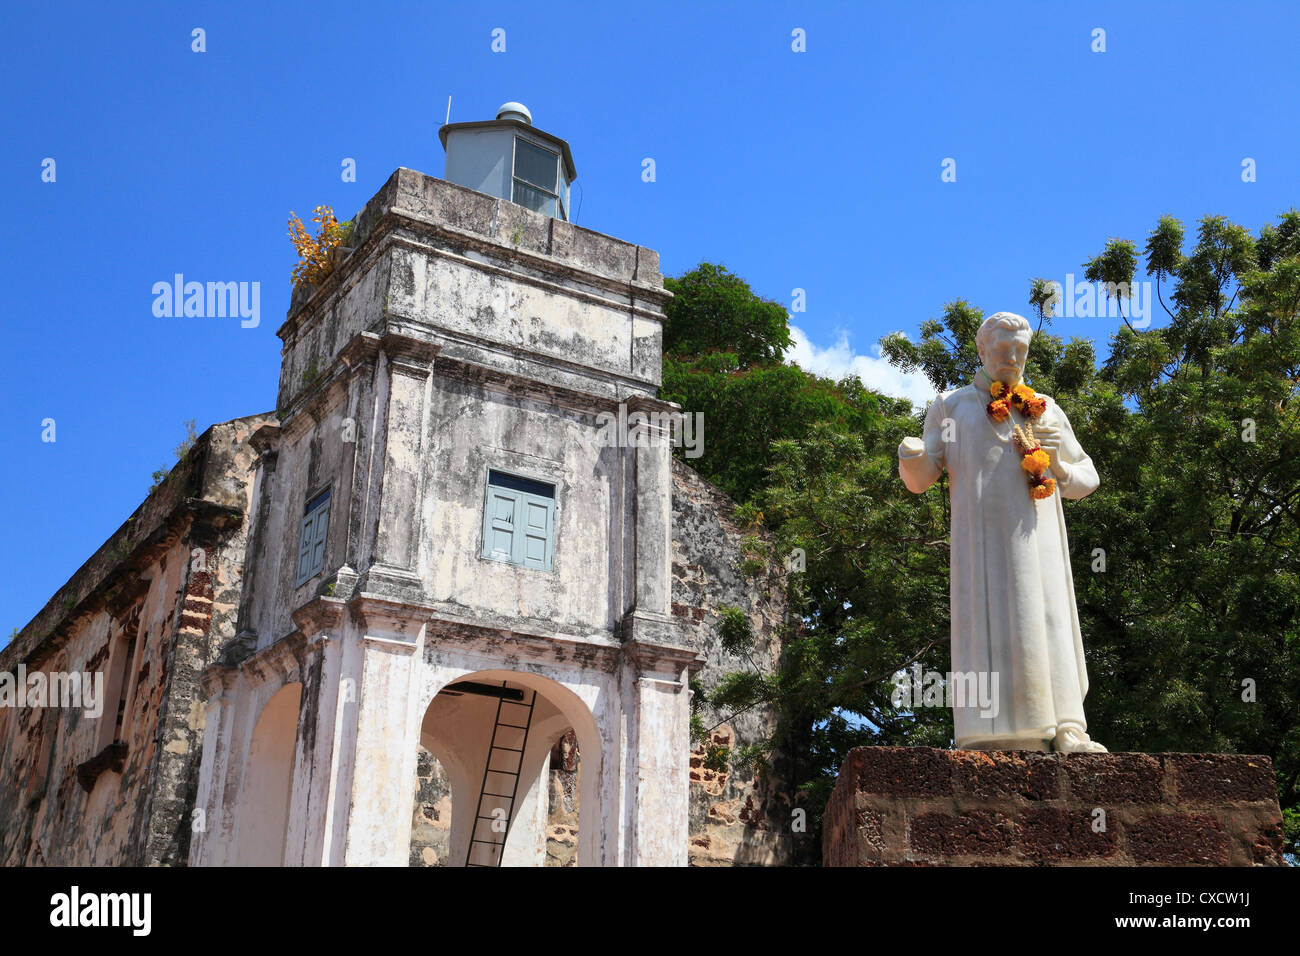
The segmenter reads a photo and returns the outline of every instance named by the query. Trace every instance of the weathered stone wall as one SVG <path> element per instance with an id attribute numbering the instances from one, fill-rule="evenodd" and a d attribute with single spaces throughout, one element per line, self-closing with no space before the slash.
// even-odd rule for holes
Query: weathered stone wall
<path id="1" fill-rule="evenodd" d="M 93 718 L 83 708 L 5 707 L 0 743 L 0 857 L 2 864 L 99 865 L 175 864 L 185 860 L 201 726 L 196 673 L 234 632 L 234 612 L 240 587 L 252 458 L 246 437 L 266 419 L 255 417 L 214 426 L 202 435 L 181 463 L 0 655 L 0 672 L 84 673 L 104 675 L 102 714 Z M 122 730 L 116 733 L 118 700 L 123 699 Z"/>
<path id="2" fill-rule="evenodd" d="M 737 523 L 734 502 L 680 461 L 674 460 L 673 484 L 672 585 L 672 613 L 681 621 L 685 640 L 707 660 L 695 680 L 705 693 L 712 690 L 727 672 L 753 670 L 771 672 L 777 663 L 787 608 L 784 572 L 777 566 L 752 576 L 741 573 L 742 543 L 751 530 Z M 695 865 L 776 865 L 791 862 L 790 802 L 778 781 L 761 779 L 751 770 L 742 772 L 733 766 L 716 770 L 705 766 L 707 746 L 734 748 L 757 744 L 773 732 L 775 717 L 770 709 L 755 708 L 739 715 L 721 714 L 702 704 L 700 711 L 711 736 L 692 752 L 690 778 L 690 864 Z M 755 639 L 750 652 L 729 652 L 722 647 L 719 633 L 720 609 L 726 606 L 738 607 L 747 615 Z"/>
<path id="3" fill-rule="evenodd" d="M 852 750 L 840 773 L 823 821 L 823 864 L 829 866 L 919 865 L 1079 865 L 1098 866 L 1201 865 L 1224 866 L 1282 865 L 1282 824 L 1271 761 L 1265 756 L 1209 754 L 1070 754 L 1021 751 L 950 751 L 931 748 L 865 747 Z"/>
<path id="4" fill-rule="evenodd" d="M 439 761 L 426 748 L 420 747 L 417 767 L 415 812 L 412 824 L 409 865 L 413 867 L 460 866 L 464 860 L 450 860 L 450 837 L 452 792 L 449 777 Z M 579 814 L 580 756 L 576 736 L 571 732 L 553 750 L 549 769 L 543 785 L 546 795 L 545 866 L 564 867 L 577 865 Z"/>
<path id="5" fill-rule="evenodd" d="M 452 796 L 449 778 L 441 764 L 425 747 L 420 747 L 418 752 L 415 809 L 412 826 L 409 865 L 415 867 L 438 867 L 459 865 L 450 859 L 451 804 Z"/>
<path id="6" fill-rule="evenodd" d="M 657 303 L 665 300 L 656 252 L 406 168 L 396 170 L 356 217 L 352 250 L 319 288 L 301 287 L 278 334 L 285 342 L 278 406 L 287 409 L 304 391 L 310 391 L 357 333 L 399 320 L 438 328 L 447 355 L 566 386 L 593 387 L 591 369 L 656 386 L 660 380 L 662 336 Z M 609 396 L 619 394 L 613 380 L 602 375 Z"/>
<path id="7" fill-rule="evenodd" d="M 262 649 L 295 630 L 292 614 L 320 594 L 348 597 L 353 590 L 445 604 L 448 613 L 507 623 L 531 618 L 575 633 L 608 634 L 630 604 L 633 568 L 654 568 L 653 556 L 628 554 L 633 499 L 641 498 L 637 516 L 648 515 L 657 493 L 667 514 L 667 452 L 659 474 L 632 450 L 604 443 L 598 415 L 633 401 L 657 409 L 663 304 L 666 300 L 657 253 L 407 169 L 399 169 L 357 216 L 353 247 L 319 288 L 299 287 L 279 336 L 285 341 L 278 404 L 283 427 L 260 481 L 256 535 L 240 628 Z M 555 572 L 544 577 L 480 557 L 483 497 L 489 467 L 556 484 Z M 293 540 L 306 500 L 328 488 L 332 494 L 324 571 L 300 585 L 296 582 Z M 636 547 L 655 542 L 649 525 Z"/>
<path id="8" fill-rule="evenodd" d="M 546 857 L 546 866 L 573 866 L 577 865 L 578 829 L 580 825 L 579 794 L 581 759 L 576 737 L 570 732 L 552 751 L 549 775 Z"/>

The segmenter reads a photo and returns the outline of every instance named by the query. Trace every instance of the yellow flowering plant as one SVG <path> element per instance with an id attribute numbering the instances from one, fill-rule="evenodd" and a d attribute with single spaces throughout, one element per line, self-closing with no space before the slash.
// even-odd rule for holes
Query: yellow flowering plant
<path id="1" fill-rule="evenodd" d="M 316 207 L 312 221 L 319 226 L 316 237 L 309 235 L 302 221 L 292 211 L 288 222 L 290 238 L 299 256 L 299 261 L 292 272 L 292 281 L 295 286 L 304 280 L 311 284 L 319 284 L 333 272 L 333 251 L 342 241 L 342 231 L 331 206 L 321 205 Z"/>

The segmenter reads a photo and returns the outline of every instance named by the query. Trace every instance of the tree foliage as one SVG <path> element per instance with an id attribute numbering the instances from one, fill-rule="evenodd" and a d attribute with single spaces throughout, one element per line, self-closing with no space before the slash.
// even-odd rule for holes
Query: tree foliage
<path id="1" fill-rule="evenodd" d="M 663 349 L 666 354 L 697 355 L 712 351 L 732 353 L 740 367 L 779 361 L 791 344 L 787 314 L 783 305 L 757 297 L 744 280 L 732 274 L 724 266 L 702 261 L 696 268 L 678 278 L 665 278 L 665 287 L 675 295 L 666 306 L 663 327 Z"/>

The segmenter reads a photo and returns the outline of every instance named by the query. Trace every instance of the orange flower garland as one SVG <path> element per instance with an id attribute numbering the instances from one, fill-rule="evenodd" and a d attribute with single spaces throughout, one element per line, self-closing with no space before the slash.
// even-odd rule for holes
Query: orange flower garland
<path id="1" fill-rule="evenodd" d="M 1033 435 L 1032 424 L 1027 423 L 1023 431 L 1018 424 L 1013 426 L 1015 447 L 1021 458 L 1021 467 L 1029 477 L 1029 488 L 1031 497 L 1036 500 L 1046 499 L 1056 492 L 1056 481 L 1045 474 L 1050 466 L 1050 457 Z M 990 387 L 991 400 L 986 407 L 987 412 L 994 422 L 1006 421 L 1012 408 L 1031 421 L 1040 418 L 1046 409 L 1046 399 L 1036 395 L 1032 388 L 1022 383 L 1012 386 L 1000 381 L 993 381 Z"/>
<path id="2" fill-rule="evenodd" d="M 1056 484 L 1054 478 L 1044 476 L 1050 465 L 1050 457 L 1034 436 L 1031 424 L 1027 424 L 1023 430 L 1017 425 L 1013 426 L 1015 448 L 1021 455 L 1021 467 L 1029 476 L 1029 488 L 1031 497 L 1036 500 L 1048 498 L 1056 491 Z"/>

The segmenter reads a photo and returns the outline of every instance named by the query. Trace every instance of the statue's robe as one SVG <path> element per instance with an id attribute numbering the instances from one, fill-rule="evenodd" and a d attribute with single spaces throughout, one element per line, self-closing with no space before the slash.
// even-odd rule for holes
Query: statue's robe
<path id="1" fill-rule="evenodd" d="M 1080 446 L 1063 411 L 1049 396 L 1041 421 L 1060 428 L 1058 459 L 1065 477 L 1055 476 L 1058 493 L 1040 501 L 1030 498 L 1028 476 L 1014 447 L 1012 426 L 1027 421 L 1017 412 L 998 424 L 986 412 L 990 396 L 979 375 L 977 383 L 941 394 L 928 408 L 924 429 L 924 452 L 908 458 L 900 452 L 900 475 L 911 492 L 921 493 L 932 485 L 944 467 L 949 472 L 951 511 L 951 655 L 954 674 L 997 673 L 996 714 L 988 717 L 974 699 L 954 707 L 955 745 L 960 749 L 1045 749 L 1063 723 L 1086 730 L 1083 705 L 1088 685 L 1061 498 L 1079 499 L 1091 493 L 1100 483 L 1093 462 Z M 945 443 L 944 422 L 952 421 Z"/>

